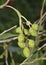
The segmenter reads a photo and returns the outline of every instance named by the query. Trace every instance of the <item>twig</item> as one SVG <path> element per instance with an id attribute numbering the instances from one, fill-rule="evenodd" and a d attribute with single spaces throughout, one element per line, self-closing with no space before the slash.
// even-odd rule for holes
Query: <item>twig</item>
<path id="1" fill-rule="evenodd" d="M 23 64 L 31 64 L 39 60 L 46 60 L 46 57 L 40 57 L 42 58 L 37 58 L 30 62 L 26 62 Z"/>
<path id="2" fill-rule="evenodd" d="M 17 27 L 16 25 L 12 27 L 6 30 L 5 30 L 1 33 L 0 34 L 1 35 L 2 35 L 7 32 L 8 32 L 13 29 Z"/>
<path id="3" fill-rule="evenodd" d="M 45 5 L 45 2 L 46 0 L 43 0 L 43 3 L 42 4 L 41 12 L 40 12 L 40 20 L 39 20 L 39 26 L 41 27 L 41 25 L 43 21 L 41 20 L 45 17 L 42 16 L 43 15 L 44 5 Z M 43 17 L 43 18 L 42 18 Z M 42 19 L 41 19 L 42 18 Z"/>
<path id="4" fill-rule="evenodd" d="M 4 43 L 3 44 L 7 42 L 9 42 L 13 40 L 16 40 L 17 38 L 18 37 L 13 37 L 15 38 L 12 38 L 5 40 L 0 41 L 0 43 Z M 5 52 L 11 44 L 12 43 L 10 43 L 3 53 L 1 55 L 2 57 L 5 53 Z"/>
<path id="5" fill-rule="evenodd" d="M 44 31 L 40 32 L 37 33 L 40 34 L 40 35 L 46 33 L 45 29 Z"/>
<path id="6" fill-rule="evenodd" d="M 38 41 L 41 42 L 46 40 L 46 38 L 43 39 Z"/>
<path id="7" fill-rule="evenodd" d="M 10 0 L 7 0 L 4 4 L 0 5 L 0 9 L 1 9 L 7 5 Z"/>
<path id="8" fill-rule="evenodd" d="M 25 18 L 25 17 L 21 15 L 21 16 L 26 22 L 30 22 L 30 26 L 31 25 L 33 24 Z"/>
<path id="9" fill-rule="evenodd" d="M 13 38 L 2 40 L 0 40 L 0 43 L 9 42 L 10 42 L 17 39 L 17 37 L 13 37 Z"/>
<path id="10" fill-rule="evenodd" d="M 29 21 L 22 15 L 21 17 L 26 21 Z"/>
<path id="11" fill-rule="evenodd" d="M 10 43 L 6 48 L 2 54 L 0 55 L 3 56 L 4 55 L 6 50 L 8 50 L 8 47 L 13 43 Z M 5 41 L 5 43 L 6 43 L 6 42 Z"/>
<path id="12" fill-rule="evenodd" d="M 15 65 L 15 62 L 13 58 L 12 52 L 10 50 L 9 54 L 10 52 L 10 55 L 12 62 L 11 61 L 12 65 Z"/>
<path id="13" fill-rule="evenodd" d="M 43 15 L 44 3 L 45 5 L 45 0 L 44 0 L 42 6 L 42 8 L 40 14 L 40 18 L 38 24 L 38 33 L 40 31 L 41 25 L 43 22 L 43 18 L 45 18 L 46 16 L 46 11 Z M 40 35 L 37 35 L 36 40 L 36 44 L 39 44 L 40 37 L 38 36 Z"/>
<path id="14" fill-rule="evenodd" d="M 38 23 L 38 24 L 41 23 L 42 25 L 42 19 L 46 16 L 46 12 L 45 12 L 40 19 Z"/>
<path id="15" fill-rule="evenodd" d="M 17 14 L 19 18 L 19 24 L 21 28 L 22 24 L 22 19 L 20 18 L 23 18 L 26 22 L 30 22 L 22 15 L 21 14 L 17 9 L 9 5 L 6 5 L 6 7 L 8 7 L 14 10 Z M 31 23 L 30 23 L 31 25 L 33 24 Z"/>
<path id="16" fill-rule="evenodd" d="M 5 53 L 5 61 L 6 65 L 8 65 L 8 57 L 7 56 L 8 50 L 6 50 Z"/>
<path id="17" fill-rule="evenodd" d="M 41 47 L 37 49 L 38 51 L 45 47 L 46 46 L 46 42 L 45 44 L 41 46 Z"/>
<path id="18" fill-rule="evenodd" d="M 9 5 L 6 5 L 6 7 L 8 7 L 14 10 L 17 14 L 19 18 L 19 24 L 21 28 L 21 21 L 22 23 L 21 18 L 21 13 L 15 8 Z"/>
<path id="19" fill-rule="evenodd" d="M 44 8 L 45 2 L 46 0 L 43 0 L 42 6 L 40 14 L 40 17 L 42 17 Z"/>
<path id="20" fill-rule="evenodd" d="M 43 23 L 42 19 L 46 16 L 46 12 L 45 12 L 40 19 L 38 23 L 38 33 L 39 33 L 42 22 Z M 40 38 L 38 34 L 35 41 L 37 45 L 38 43 L 39 45 L 39 43 Z"/>
<path id="21" fill-rule="evenodd" d="M 45 16 L 42 21 L 42 23 L 46 20 L 46 16 Z"/>
<path id="22" fill-rule="evenodd" d="M 7 44 L 5 42 L 3 46 L 3 47 L 5 51 L 4 56 L 5 56 L 5 61 L 6 65 L 8 65 L 8 50 L 5 48 L 7 48 Z M 5 50 L 5 49 L 6 49 L 7 50 Z"/>
<path id="23" fill-rule="evenodd" d="M 42 58 L 37 58 L 33 61 L 30 63 L 33 63 L 39 60 L 46 60 L 46 56 L 44 59 L 44 57 Z"/>

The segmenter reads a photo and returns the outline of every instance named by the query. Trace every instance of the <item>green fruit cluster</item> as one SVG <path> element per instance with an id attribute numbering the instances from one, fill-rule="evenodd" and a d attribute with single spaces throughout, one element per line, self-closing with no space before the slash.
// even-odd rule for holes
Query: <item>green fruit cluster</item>
<path id="1" fill-rule="evenodd" d="M 29 30 L 24 28 L 24 26 L 22 31 L 20 27 L 16 28 L 16 33 L 19 33 L 18 38 L 18 46 L 23 49 L 23 54 L 25 57 L 29 57 L 30 55 L 30 51 L 31 53 L 30 49 L 33 48 L 34 48 L 35 44 L 35 41 L 31 39 L 26 38 L 29 36 L 27 35 L 37 36 L 38 25 L 36 24 L 32 24 L 32 26 Z M 27 22 L 26 24 L 30 25 L 30 21 L 29 23 Z M 25 37 L 25 35 L 26 35 L 26 36 Z"/>
<path id="2" fill-rule="evenodd" d="M 20 48 L 24 48 L 25 46 L 25 41 L 24 43 L 25 37 L 22 32 L 20 35 L 19 33 L 18 40 L 18 45 Z"/>
<path id="3" fill-rule="evenodd" d="M 19 33 L 18 40 L 18 46 L 21 48 L 23 48 L 23 54 L 25 57 L 29 57 L 30 55 L 30 49 L 27 47 L 26 46 L 24 41 L 25 39 L 24 35 L 21 33 L 20 35 Z"/>
<path id="4" fill-rule="evenodd" d="M 20 35 L 19 33 L 18 40 L 18 46 L 21 48 L 23 48 L 23 54 L 25 57 L 29 57 L 30 55 L 30 49 L 27 47 L 26 46 L 25 41 L 24 43 L 25 37 L 22 33 Z"/>

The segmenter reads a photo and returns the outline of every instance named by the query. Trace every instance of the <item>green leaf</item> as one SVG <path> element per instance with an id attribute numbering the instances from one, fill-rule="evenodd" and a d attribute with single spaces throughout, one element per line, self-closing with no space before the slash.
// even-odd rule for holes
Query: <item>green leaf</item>
<path id="1" fill-rule="evenodd" d="M 6 39 L 14 36 L 17 36 L 11 33 L 6 33 L 2 35 L 1 34 L 0 39 Z"/>

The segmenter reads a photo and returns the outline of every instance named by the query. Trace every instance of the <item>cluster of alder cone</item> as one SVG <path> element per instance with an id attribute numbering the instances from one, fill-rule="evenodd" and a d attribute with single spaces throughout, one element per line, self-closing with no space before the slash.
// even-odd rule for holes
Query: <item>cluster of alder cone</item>
<path id="1" fill-rule="evenodd" d="M 31 38 L 28 37 L 31 36 L 36 37 L 37 35 L 38 28 L 38 24 L 35 23 L 30 26 L 30 22 L 26 22 L 26 25 L 31 27 L 28 28 L 30 29 L 26 29 L 23 25 L 23 28 L 20 27 L 20 26 L 16 28 L 16 33 L 20 34 L 18 36 L 18 46 L 21 48 L 23 48 L 23 54 L 25 57 L 29 57 L 31 53 L 30 51 L 32 51 L 29 49 L 34 48 L 35 44 L 35 40 L 34 40 Z"/>

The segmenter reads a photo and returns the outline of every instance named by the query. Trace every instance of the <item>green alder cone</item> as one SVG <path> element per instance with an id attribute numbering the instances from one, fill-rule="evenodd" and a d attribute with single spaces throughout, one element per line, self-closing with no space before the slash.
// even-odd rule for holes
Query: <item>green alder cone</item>
<path id="1" fill-rule="evenodd" d="M 18 42 L 23 42 L 25 39 L 24 35 L 22 33 L 20 34 L 19 34 L 18 38 Z"/>
<path id="2" fill-rule="evenodd" d="M 25 43 L 23 42 L 18 42 L 18 46 L 21 48 L 24 48 L 25 47 Z"/>
<path id="3" fill-rule="evenodd" d="M 21 33 L 22 32 L 20 27 L 17 27 L 16 29 L 16 33 Z"/>
<path id="4" fill-rule="evenodd" d="M 24 29 L 24 34 L 26 35 L 30 34 L 29 33 L 27 29 Z"/>
<path id="5" fill-rule="evenodd" d="M 37 36 L 37 31 L 36 31 L 32 28 L 30 28 L 29 31 L 30 35 L 35 36 Z"/>
<path id="6" fill-rule="evenodd" d="M 35 44 L 35 41 L 30 39 L 28 43 L 29 47 L 34 48 Z"/>
<path id="7" fill-rule="evenodd" d="M 23 51 L 23 53 L 25 57 L 29 57 L 30 55 L 30 49 L 27 47 L 25 47 Z"/>
<path id="8" fill-rule="evenodd" d="M 32 27 L 34 30 L 38 30 L 38 24 L 35 24 L 35 22 L 32 26 Z"/>

